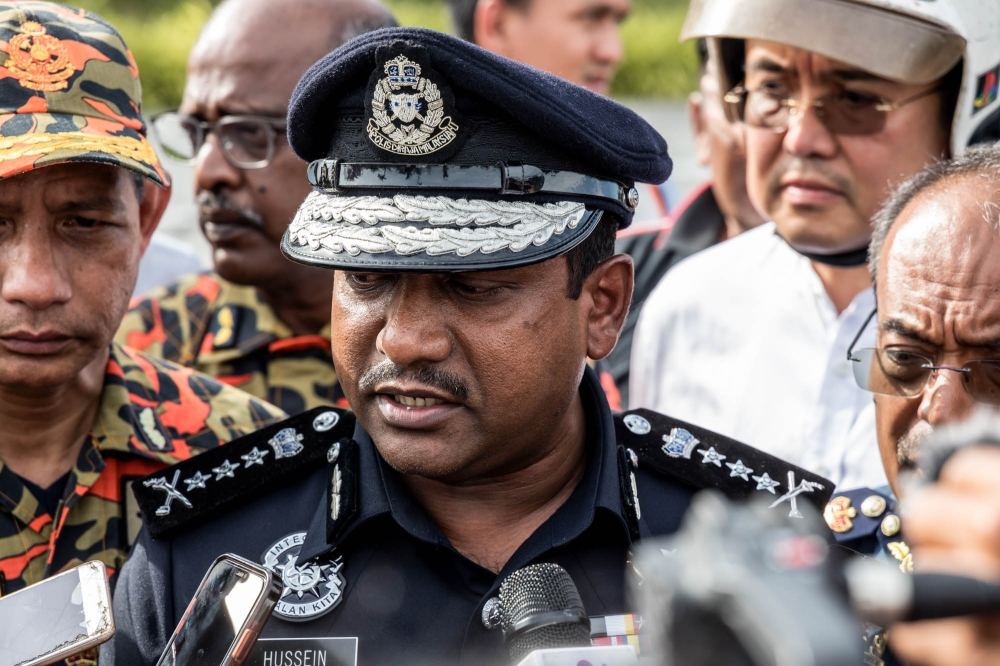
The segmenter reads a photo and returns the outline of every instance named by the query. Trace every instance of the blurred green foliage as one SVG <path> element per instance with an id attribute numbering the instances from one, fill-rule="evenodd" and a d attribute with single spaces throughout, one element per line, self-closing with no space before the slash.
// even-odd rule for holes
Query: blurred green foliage
<path id="1" fill-rule="evenodd" d="M 68 0 L 62 0 L 68 4 L 79 5 L 96 12 L 113 23 L 123 34 L 137 61 L 141 74 L 146 113 L 179 104 L 183 88 L 187 55 L 205 21 L 219 0 Z M 617 97 L 683 97 L 696 86 L 698 65 L 694 47 L 690 44 L 678 44 L 678 38 L 687 5 L 687 0 L 633 0 L 634 10 L 621 28 L 627 56 L 613 83 L 612 94 Z M 450 16 L 443 0 L 386 0 L 402 25 L 421 26 L 443 31 L 450 31 Z"/>

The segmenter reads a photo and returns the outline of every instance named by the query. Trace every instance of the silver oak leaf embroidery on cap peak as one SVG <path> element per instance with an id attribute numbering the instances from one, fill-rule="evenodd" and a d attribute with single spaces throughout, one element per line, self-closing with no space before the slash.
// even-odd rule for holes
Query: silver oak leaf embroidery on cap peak
<path id="1" fill-rule="evenodd" d="M 539 246 L 579 224 L 586 212 L 584 204 L 576 202 L 539 203 L 454 199 L 442 196 L 430 197 L 403 195 L 385 198 L 371 196 L 343 197 L 314 191 L 303 202 L 289 228 L 289 243 L 316 251 L 323 249 L 335 254 L 346 253 L 354 257 L 361 253 L 376 254 L 391 252 L 405 256 L 423 252 L 431 256 L 454 254 L 463 257 L 479 252 L 485 254 L 506 250 L 517 253 L 532 245 Z M 405 226 L 407 222 L 427 223 L 427 227 Z"/>

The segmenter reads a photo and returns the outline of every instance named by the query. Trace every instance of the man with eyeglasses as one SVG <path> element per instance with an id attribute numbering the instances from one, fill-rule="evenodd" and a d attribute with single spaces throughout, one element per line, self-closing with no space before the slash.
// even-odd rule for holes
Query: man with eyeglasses
<path id="1" fill-rule="evenodd" d="M 329 272 L 288 262 L 279 251 L 280 238 L 310 189 L 305 172 L 306 166 L 288 147 L 284 137 L 286 107 L 296 82 L 311 63 L 348 39 L 369 30 L 396 24 L 389 11 L 375 0 L 295 0 L 282 4 L 279 21 L 273 3 L 262 0 L 229 0 L 216 9 L 191 52 L 182 108 L 153 118 L 153 129 L 169 157 L 194 164 L 200 227 L 212 247 L 214 273 L 191 275 L 143 297 L 131 306 L 116 339 L 125 345 L 202 371 L 294 414 L 322 405 L 345 404 L 330 355 L 330 292 L 332 281 Z"/>
<path id="2" fill-rule="evenodd" d="M 956 153 L 996 132 L 1000 111 L 994 96 L 976 93 L 982 74 L 995 66 L 1000 42 L 997 32 L 970 27 L 997 24 L 996 4 L 973 4 L 947 0 L 926 4 L 897 0 L 743 0 L 738 3 L 702 0 L 691 3 L 684 38 L 706 37 L 722 64 L 721 81 L 727 113 L 744 124 L 750 199 L 772 222 L 701 253 L 672 270 L 647 300 L 638 324 L 632 362 L 631 405 L 659 410 L 739 439 L 835 480 L 839 487 L 882 486 L 885 482 L 876 440 L 875 414 L 870 396 L 855 385 L 845 350 L 875 303 L 865 263 L 871 233 L 870 220 L 893 185 L 920 171 L 928 162 Z"/>
<path id="3" fill-rule="evenodd" d="M 868 265 L 879 307 L 863 325 L 875 332 L 874 346 L 851 345 L 847 353 L 858 385 L 874 394 L 879 446 L 889 489 L 861 489 L 835 494 L 824 514 L 839 543 L 851 549 L 898 563 L 903 570 L 939 570 L 982 578 L 1000 578 L 1000 553 L 995 526 L 1000 524 L 1000 499 L 995 488 L 1000 466 L 996 450 L 964 450 L 945 464 L 938 484 L 914 490 L 907 482 L 916 473 L 919 453 L 935 428 L 967 419 L 979 406 L 1000 407 L 1000 302 L 995 295 L 1000 273 L 1000 144 L 972 148 L 953 160 L 933 164 L 896 190 L 875 219 Z M 993 664 L 1000 655 L 1000 624 L 981 618 L 891 627 L 888 645 L 909 664 Z M 906 507 L 905 531 L 895 504 L 901 497 Z"/>

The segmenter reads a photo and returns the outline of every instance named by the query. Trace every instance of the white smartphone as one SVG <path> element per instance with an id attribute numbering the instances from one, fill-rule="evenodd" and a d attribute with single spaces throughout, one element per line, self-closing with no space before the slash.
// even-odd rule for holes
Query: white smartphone
<path id="1" fill-rule="evenodd" d="M 43 666 L 73 656 L 110 639 L 115 634 L 107 572 L 102 562 L 87 562 L 82 565 L 0 598 L 0 666 Z"/>
<path id="2" fill-rule="evenodd" d="M 261 630 L 274 609 L 282 589 L 281 582 L 269 570 L 232 554 L 224 554 L 217 559 L 206 574 L 157 663 L 157 666 L 239 666 L 246 658 L 255 644 Z"/>

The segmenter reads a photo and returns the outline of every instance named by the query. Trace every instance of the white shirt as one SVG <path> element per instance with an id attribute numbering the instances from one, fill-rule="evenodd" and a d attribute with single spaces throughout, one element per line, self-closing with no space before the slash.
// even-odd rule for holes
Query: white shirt
<path id="1" fill-rule="evenodd" d="M 772 222 L 694 255 L 672 269 L 648 297 L 639 319 L 631 352 L 630 407 L 646 407 L 732 437 L 832 480 L 839 488 L 878 487 L 887 483 L 878 448 L 872 395 L 856 385 L 846 353 L 852 339 L 874 306 L 873 291 L 866 288 L 839 316 L 810 262 L 777 236 Z M 874 347 L 874 324 L 870 324 L 857 347 Z"/>

